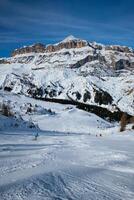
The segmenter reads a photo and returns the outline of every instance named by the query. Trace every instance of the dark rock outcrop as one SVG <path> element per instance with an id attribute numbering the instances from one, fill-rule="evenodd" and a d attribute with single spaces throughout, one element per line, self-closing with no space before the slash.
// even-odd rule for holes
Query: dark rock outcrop
<path id="1" fill-rule="evenodd" d="M 131 48 L 124 46 L 114 45 L 110 45 L 112 46 L 106 46 L 105 48 L 106 50 L 110 50 L 120 52 L 129 53 L 133 53 L 133 50 Z"/>
<path id="2" fill-rule="evenodd" d="M 115 69 L 118 70 L 127 69 L 125 68 L 131 67 L 131 64 L 129 60 L 120 59 L 120 60 L 115 63 Z"/>
<path id="3" fill-rule="evenodd" d="M 32 53 L 32 52 L 37 53 L 44 53 L 46 49 L 45 45 L 41 44 L 42 43 L 39 43 L 35 44 L 31 46 L 24 47 L 19 49 L 14 50 L 11 55 L 11 56 L 20 55 L 18 54 Z"/>
<path id="4" fill-rule="evenodd" d="M 105 63 L 105 57 L 98 54 L 94 55 L 89 55 L 83 59 L 80 60 L 74 64 L 70 65 L 71 68 L 78 68 L 87 63 L 87 62 L 96 61 L 94 60 L 99 60 L 101 64 L 102 63 Z"/>
<path id="5" fill-rule="evenodd" d="M 0 59 L 0 64 L 11 64 L 9 63 L 11 62 L 6 59 Z"/>

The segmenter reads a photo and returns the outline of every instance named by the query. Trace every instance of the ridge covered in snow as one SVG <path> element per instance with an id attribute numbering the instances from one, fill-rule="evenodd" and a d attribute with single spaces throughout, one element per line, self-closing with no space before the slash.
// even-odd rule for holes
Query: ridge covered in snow
<path id="1" fill-rule="evenodd" d="M 84 40 L 79 40 L 73 36 L 69 36 L 58 45 L 49 47 L 49 52 L 44 52 L 43 48 L 46 48 L 40 44 L 35 45 L 25 49 L 26 53 L 20 54 L 16 54 L 15 56 L 0 60 L 0 87 L 4 90 L 11 91 L 9 92 L 22 94 L 36 98 L 68 100 L 108 109 L 109 111 L 113 112 L 119 109 L 120 111 L 125 112 L 131 115 L 134 115 L 134 80 L 133 82 L 134 75 L 134 54 L 132 49 L 120 46 L 107 46 L 98 44 L 94 42 L 92 43 L 83 43 Z M 31 52 L 31 50 L 35 50 L 38 52 Z M 67 44 L 69 40 L 71 43 Z"/>

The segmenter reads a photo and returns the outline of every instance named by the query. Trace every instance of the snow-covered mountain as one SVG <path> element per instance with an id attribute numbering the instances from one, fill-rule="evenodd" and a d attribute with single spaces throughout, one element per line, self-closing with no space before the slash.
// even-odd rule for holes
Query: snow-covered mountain
<path id="1" fill-rule="evenodd" d="M 73 103 L 75 102 L 90 106 L 90 111 L 94 112 L 102 116 L 104 112 L 109 111 L 112 113 L 122 112 L 126 112 L 131 115 L 134 115 L 134 50 L 128 47 L 116 45 L 107 46 L 94 42 L 90 42 L 70 36 L 56 44 L 50 45 L 36 44 L 18 49 L 14 50 L 9 58 L 0 58 L 0 85 L 1 89 L 17 94 L 24 94 L 24 95 L 36 98 L 59 100 L 67 100 Z"/>
<path id="2" fill-rule="evenodd" d="M 134 150 L 133 146 L 134 140 L 134 131 L 133 122 L 126 125 L 126 129 L 117 122 L 125 111 L 129 114 L 124 116 L 134 115 L 134 53 L 132 48 L 117 46 L 107 46 L 79 39 L 69 36 L 60 42 L 52 45 L 36 44 L 18 49 L 13 51 L 10 58 L 0 58 L 0 200 L 18 200 L 22 199 L 29 200 L 42 200 L 46 199 L 53 200 L 59 199 L 74 200 L 87 200 L 91 199 L 108 200 L 132 200 L 134 196 Z M 124 131 L 120 133 L 122 126 Z"/>

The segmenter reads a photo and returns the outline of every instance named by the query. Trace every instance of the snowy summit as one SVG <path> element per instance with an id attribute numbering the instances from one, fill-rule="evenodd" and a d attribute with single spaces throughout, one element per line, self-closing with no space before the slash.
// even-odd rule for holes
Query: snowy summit
<path id="1" fill-rule="evenodd" d="M 80 40 L 80 39 L 73 36 L 74 35 L 69 35 L 69 36 L 65 38 L 65 39 L 60 42 L 62 43 L 66 43 L 70 41 L 75 41 Z"/>

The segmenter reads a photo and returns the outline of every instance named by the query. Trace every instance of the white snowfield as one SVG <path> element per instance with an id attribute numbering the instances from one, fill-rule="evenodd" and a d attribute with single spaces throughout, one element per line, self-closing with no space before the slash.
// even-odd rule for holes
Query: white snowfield
<path id="1" fill-rule="evenodd" d="M 6 101 L 11 105 L 12 111 L 21 114 L 22 118 L 28 123 L 31 121 L 38 125 L 40 129 L 32 129 L 22 126 L 16 119 L 17 127 L 13 124 L 15 119 L 0 116 L 0 191 L 0 200 L 18 200 L 22 199 L 27 200 L 47 200 L 62 200 L 64 199 L 69 200 L 92 200 L 96 199 L 101 200 L 130 200 L 134 199 L 134 149 L 133 145 L 134 141 L 134 131 L 128 129 L 123 133 L 119 133 L 119 124 L 111 124 L 94 115 L 78 109 L 71 105 L 62 105 L 54 103 L 50 103 L 37 100 L 20 95 L 15 95 L 3 92 L 0 95 L 0 102 Z M 31 114 L 26 114 L 26 106 L 30 103 L 34 108 L 34 105 L 39 106 L 38 112 L 33 111 Z M 52 114 L 45 112 L 42 114 L 43 109 L 46 110 L 50 109 L 54 113 Z M 35 136 L 38 132 L 39 135 L 36 141 Z"/>
<path id="2" fill-rule="evenodd" d="M 120 125 L 116 122 L 111 123 L 95 115 L 95 114 L 80 110 L 73 105 L 66 105 L 38 100 L 31 97 L 27 92 L 35 85 L 36 89 L 44 87 L 44 93 L 42 97 L 55 98 L 64 100 L 69 98 L 69 96 L 73 99 L 83 103 L 83 98 L 88 90 L 86 103 L 90 105 L 98 105 L 106 108 L 112 112 L 114 109 L 115 105 L 123 111 L 134 116 L 134 77 L 133 68 L 115 72 L 111 66 L 112 60 L 117 61 L 121 59 L 127 59 L 132 62 L 134 61 L 134 55 L 133 50 L 129 48 L 129 53 L 117 52 L 114 50 L 106 50 L 105 46 L 94 42 L 88 46 L 76 49 L 64 49 L 50 53 L 32 53 L 20 55 L 6 59 L 7 63 L 0 64 L 0 200 L 134 200 L 134 131 L 131 123 L 127 126 L 125 131 L 120 133 Z M 95 100 L 95 89 L 101 91 L 106 92 L 113 98 L 113 102 L 99 105 Z M 91 45 L 103 47 L 98 53 L 98 56 L 104 56 L 106 60 L 105 64 L 98 60 L 94 60 L 83 63 L 83 60 L 88 56 L 94 56 L 95 49 Z M 80 40 L 70 36 L 60 43 L 63 43 Z M 4 116 L 2 110 L 7 106 L 12 116 Z M 79 91 L 80 100 L 75 96 Z M 49 96 L 53 90 L 55 96 Z M 75 64 L 79 66 L 75 68 L 71 67 Z M 111 48 L 116 48 L 112 45 Z"/>

